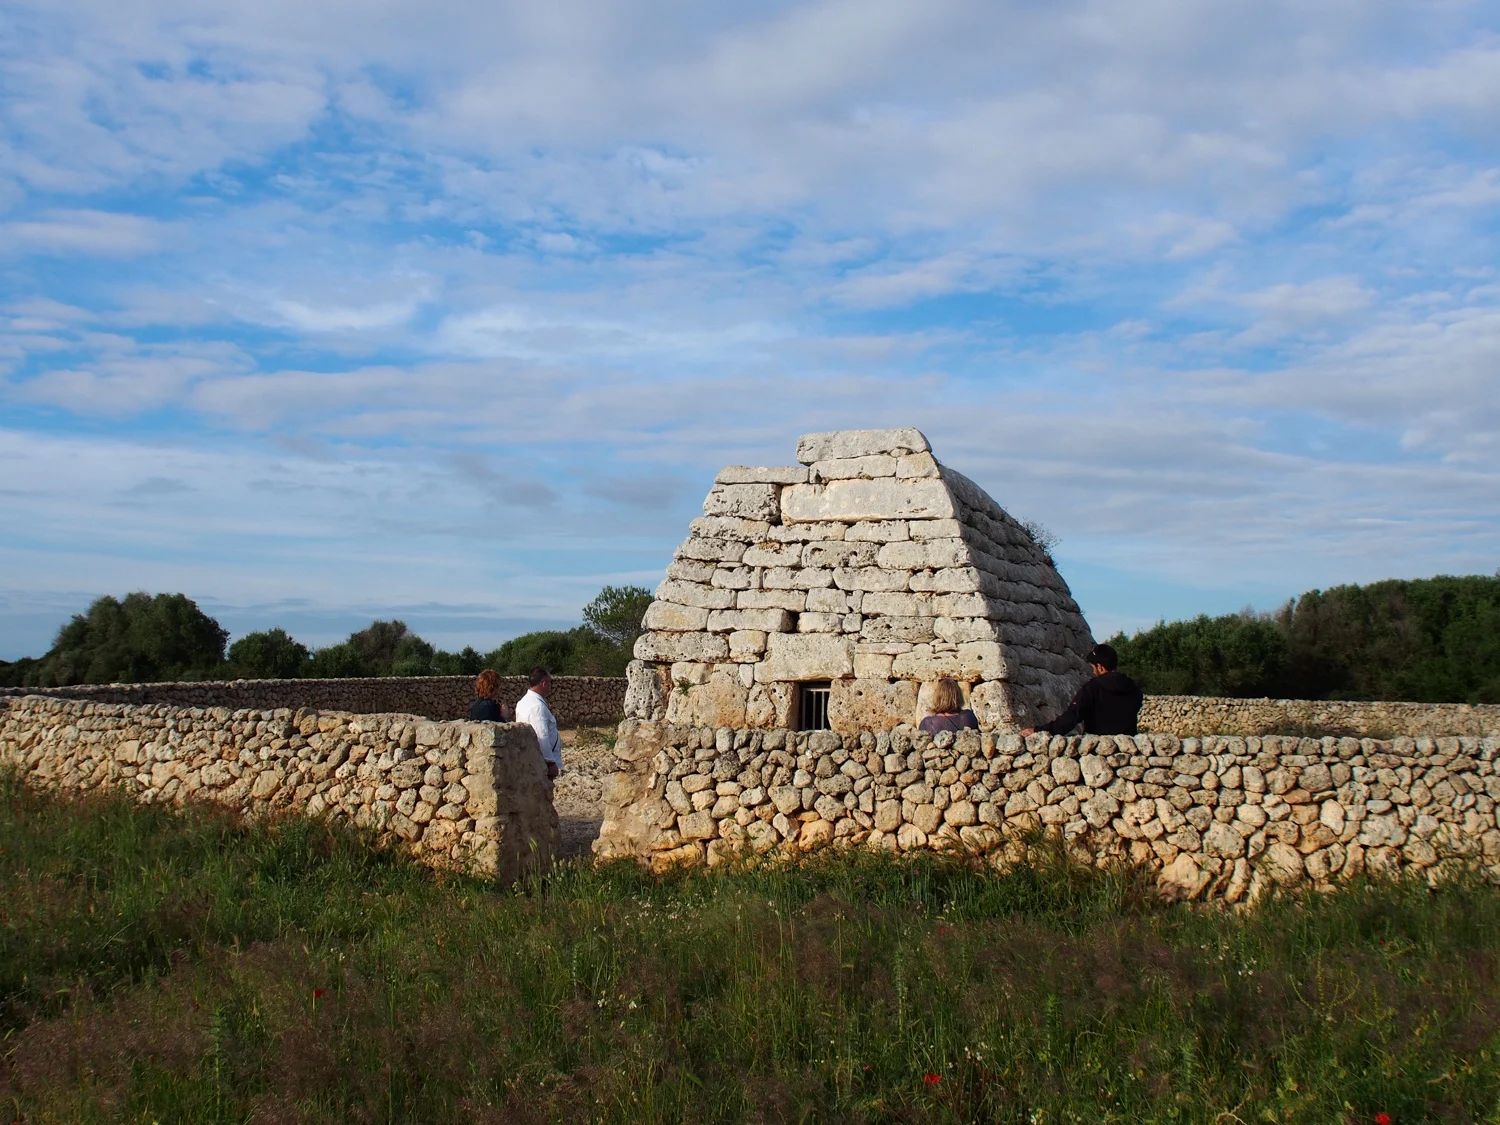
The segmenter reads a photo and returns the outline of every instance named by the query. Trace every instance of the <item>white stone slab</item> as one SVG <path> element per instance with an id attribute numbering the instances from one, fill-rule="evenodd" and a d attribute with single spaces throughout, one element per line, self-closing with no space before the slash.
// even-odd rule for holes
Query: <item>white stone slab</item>
<path id="1" fill-rule="evenodd" d="M 957 511 L 943 481 L 936 479 L 900 481 L 890 477 L 877 480 L 855 480 L 833 481 L 823 486 L 795 485 L 782 489 L 781 514 L 784 523 L 809 523 L 827 521 L 853 523 L 863 521 L 902 519 L 951 519 Z"/>
<path id="2" fill-rule="evenodd" d="M 782 634 L 768 635 L 766 657 L 756 670 L 757 682 L 827 680 L 851 676 L 853 671 L 851 642 L 839 635 L 829 634 Z"/>
<path id="3" fill-rule="evenodd" d="M 851 458 L 882 454 L 906 454 L 930 451 L 930 445 L 920 431 L 913 428 L 838 431 L 807 434 L 799 438 L 797 448 L 797 460 L 807 466 L 817 461 L 838 458 Z"/>
<path id="4" fill-rule="evenodd" d="M 789 484 L 806 483 L 810 477 L 806 466 L 727 466 L 718 473 L 715 479 L 717 484 Z"/>

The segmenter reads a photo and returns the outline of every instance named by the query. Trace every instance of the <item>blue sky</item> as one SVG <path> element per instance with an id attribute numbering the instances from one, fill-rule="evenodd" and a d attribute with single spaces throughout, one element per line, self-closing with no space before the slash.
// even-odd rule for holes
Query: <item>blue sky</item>
<path id="1" fill-rule="evenodd" d="M 236 633 L 279 624 L 315 644 L 395 614 L 439 644 L 488 646 L 525 629 L 570 623 L 603 583 L 654 584 L 721 464 L 788 462 L 798 433 L 825 428 L 919 425 L 941 458 L 1062 538 L 1057 556 L 1097 635 L 1200 612 L 1271 607 L 1314 585 L 1500 568 L 1500 7 L 1493 3 L 872 0 L 752 5 L 555 0 L 550 3 L 21 0 L 0 15 L 0 658 L 44 651 L 59 624 L 100 593 L 187 591 Z"/>

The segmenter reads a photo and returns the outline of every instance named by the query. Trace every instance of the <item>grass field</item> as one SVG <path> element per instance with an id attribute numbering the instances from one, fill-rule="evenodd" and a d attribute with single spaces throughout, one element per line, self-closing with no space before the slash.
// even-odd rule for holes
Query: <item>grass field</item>
<path id="1" fill-rule="evenodd" d="M 1500 1122 L 1500 892 L 1477 883 L 1365 886 L 1240 914 L 1154 904 L 1141 881 L 1047 862 L 1002 876 L 935 859 L 915 862 L 848 856 L 732 874 L 643 875 L 631 867 L 567 866 L 544 887 L 515 895 L 428 872 L 305 821 L 250 828 L 211 813 L 180 814 L 102 798 L 66 804 L 0 779 L 0 1122 L 488 1121 L 1337 1122 Z"/>

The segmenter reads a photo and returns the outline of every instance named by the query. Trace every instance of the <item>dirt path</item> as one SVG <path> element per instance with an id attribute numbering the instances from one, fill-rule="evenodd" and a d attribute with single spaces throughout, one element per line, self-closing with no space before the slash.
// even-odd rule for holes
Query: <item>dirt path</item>
<path id="1" fill-rule="evenodd" d="M 562 730 L 564 773 L 557 781 L 554 791 L 554 803 L 560 819 L 562 856 L 589 855 L 601 828 L 603 815 L 603 779 L 613 768 L 613 748 L 616 732 L 614 726 L 604 727 L 582 727 Z"/>

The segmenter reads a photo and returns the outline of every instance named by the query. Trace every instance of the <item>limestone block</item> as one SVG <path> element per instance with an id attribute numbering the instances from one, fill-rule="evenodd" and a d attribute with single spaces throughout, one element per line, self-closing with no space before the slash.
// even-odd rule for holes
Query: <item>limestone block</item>
<path id="1" fill-rule="evenodd" d="M 895 475 L 902 479 L 938 477 L 940 472 L 938 464 L 929 451 L 900 457 L 897 462 Z"/>
<path id="2" fill-rule="evenodd" d="M 768 633 L 789 632 L 794 626 L 793 615 L 786 610 L 777 608 L 755 609 L 715 610 L 708 613 L 707 628 L 710 632 L 728 632 L 740 630 L 756 630 Z"/>
<path id="3" fill-rule="evenodd" d="M 833 522 L 820 522 L 789 525 L 772 524 L 767 536 L 770 541 L 792 543 L 803 543 L 819 541 L 838 541 L 845 538 L 845 524 Z"/>
<path id="4" fill-rule="evenodd" d="M 797 632 L 802 633 L 837 633 L 842 631 L 843 615 L 829 613 L 805 612 L 797 616 Z"/>
<path id="5" fill-rule="evenodd" d="M 916 684 L 906 680 L 892 682 L 887 678 L 856 678 L 834 681 L 831 685 L 828 716 L 830 728 L 839 734 L 852 735 L 865 731 L 888 731 L 901 724 L 916 721 Z"/>
<path id="6" fill-rule="evenodd" d="M 885 453 L 860 457 L 819 460 L 811 464 L 810 481 L 826 481 L 846 479 L 892 477 L 896 476 L 897 459 Z"/>
<path id="7" fill-rule="evenodd" d="M 909 573 L 903 570 L 892 570 L 879 567 L 865 567 L 861 568 L 839 568 L 833 571 L 834 582 L 840 589 L 848 591 L 887 592 L 901 592 L 907 589 L 909 581 Z"/>
<path id="8" fill-rule="evenodd" d="M 747 548 L 745 543 L 726 539 L 690 537 L 679 546 L 674 554 L 675 558 L 701 561 L 734 563 L 740 560 Z"/>
<path id="9" fill-rule="evenodd" d="M 781 518 L 784 523 L 806 523 L 823 521 L 854 522 L 892 518 L 947 518 L 955 515 L 953 501 L 941 479 L 898 481 L 892 477 L 873 480 L 860 479 L 830 482 L 825 486 L 795 485 L 783 489 L 781 499 Z"/>
<path id="10" fill-rule="evenodd" d="M 994 642 L 968 642 L 958 645 L 957 653 L 960 669 L 959 678 L 966 680 L 996 680 L 1010 678 L 1018 671 L 1007 658 L 1002 646 Z"/>
<path id="11" fill-rule="evenodd" d="M 982 595 L 969 593 L 939 594 L 930 595 L 931 612 L 934 616 L 959 617 L 987 617 L 989 612 L 989 603 Z"/>
<path id="12" fill-rule="evenodd" d="M 832 680 L 852 676 L 852 648 L 849 641 L 840 636 L 825 634 L 801 634 L 777 633 L 768 636 L 767 658 L 755 669 L 757 682 L 783 681 Z"/>
<path id="13" fill-rule="evenodd" d="M 932 595 L 890 591 L 890 592 L 866 592 L 861 601 L 861 612 L 867 616 L 910 617 L 933 616 Z"/>
<path id="14" fill-rule="evenodd" d="M 933 624 L 934 619 L 929 617 L 900 617 L 867 617 L 862 623 L 860 634 L 861 641 L 872 643 L 901 642 L 915 643 L 931 641 L 935 635 Z"/>
<path id="15" fill-rule="evenodd" d="M 797 446 L 797 460 L 803 464 L 811 464 L 824 459 L 861 457 L 879 454 L 903 455 L 930 451 L 930 445 L 920 432 L 912 427 L 880 430 L 849 430 L 806 434 L 799 438 Z"/>
<path id="16" fill-rule="evenodd" d="M 835 834 L 835 825 L 826 819 L 806 821 L 802 826 L 798 835 L 797 844 L 798 848 L 809 851 L 831 844 Z"/>
<path id="17" fill-rule="evenodd" d="M 748 543 L 762 542 L 768 534 L 771 525 L 766 521 L 723 516 L 704 516 L 693 519 L 690 524 L 690 534 L 694 537 L 728 539 Z"/>
<path id="18" fill-rule="evenodd" d="M 757 630 L 740 630 L 729 633 L 729 656 L 732 661 L 747 663 L 758 661 L 765 650 L 767 633 Z"/>
<path id="19" fill-rule="evenodd" d="M 909 539 L 909 526 L 906 520 L 879 520 L 858 522 L 847 526 L 843 538 L 848 541 L 860 541 L 876 543 L 884 543 Z"/>
<path id="20" fill-rule="evenodd" d="M 1302 856 L 1296 848 L 1281 842 L 1276 842 L 1269 845 L 1259 862 L 1260 868 L 1268 873 L 1281 886 L 1289 886 L 1300 880 L 1304 873 L 1304 862 Z"/>
<path id="21" fill-rule="evenodd" d="M 791 568 L 779 567 L 766 569 L 761 576 L 762 587 L 766 589 L 801 589 L 805 590 L 833 586 L 834 571 L 827 568 Z"/>
<path id="22" fill-rule="evenodd" d="M 702 511 L 705 516 L 725 516 L 768 521 L 774 520 L 778 513 L 778 485 L 766 483 L 716 485 L 705 500 Z"/>
<path id="23" fill-rule="evenodd" d="M 782 609 L 796 613 L 805 609 L 825 609 L 820 605 L 809 604 L 809 594 L 819 592 L 787 589 L 761 590 L 740 590 L 736 597 L 735 606 L 739 609 Z"/>
<path id="24" fill-rule="evenodd" d="M 634 655 L 637 660 L 663 662 L 671 662 L 683 660 L 699 662 L 715 662 L 725 660 L 728 655 L 728 642 L 722 635 L 701 633 L 643 633 L 636 641 Z"/>
<path id="25" fill-rule="evenodd" d="M 667 578 L 709 585 L 717 569 L 715 563 L 686 559 L 675 559 L 668 564 L 665 574 Z"/>
<path id="26" fill-rule="evenodd" d="M 935 636 L 942 640 L 954 643 L 1001 640 L 1001 628 L 998 622 L 982 618 L 935 617 L 933 621 L 933 629 Z"/>
<path id="27" fill-rule="evenodd" d="M 993 578 L 972 567 L 950 567 L 944 569 L 919 571 L 912 574 L 909 585 L 912 590 L 940 593 L 993 593 L 999 585 Z"/>
<path id="28" fill-rule="evenodd" d="M 1158 893 L 1169 901 L 1190 901 L 1197 898 L 1213 877 L 1201 868 L 1191 855 L 1183 852 L 1163 868 L 1158 877 L 1157 884 Z"/>
<path id="29" fill-rule="evenodd" d="M 938 652 L 914 650 L 895 656 L 893 663 L 893 675 L 904 679 L 919 680 L 936 680 L 942 678 L 961 678 L 963 667 L 956 652 Z"/>
<path id="30" fill-rule="evenodd" d="M 975 826 L 978 822 L 977 808 L 973 803 L 967 800 L 958 800 L 948 806 L 943 815 L 944 822 L 955 827 Z"/>
<path id="31" fill-rule="evenodd" d="M 842 541 L 830 542 L 807 543 L 803 548 L 802 565 L 818 567 L 865 567 L 875 565 L 878 549 L 875 543 Z"/>
<path id="32" fill-rule="evenodd" d="M 737 728 L 746 726 L 749 690 L 735 675 L 715 673 L 704 683 L 673 689 L 669 697 L 666 715 L 667 722 L 690 726 L 720 728 Z"/>
<path id="33" fill-rule="evenodd" d="M 798 543 L 787 543 L 781 544 L 770 541 L 765 542 L 748 548 L 743 556 L 743 561 L 746 566 L 769 567 L 798 567 L 803 565 L 803 558 L 806 546 Z"/>
<path id="34" fill-rule="evenodd" d="M 962 539 L 964 534 L 963 525 L 956 518 L 939 518 L 937 519 L 913 520 L 908 523 L 908 534 L 911 539 L 921 541 L 944 539 Z"/>
<path id="35" fill-rule="evenodd" d="M 927 845 L 927 834 L 911 823 L 900 824 L 897 834 L 897 839 L 900 849 L 904 851 L 919 849 Z"/>
<path id="36" fill-rule="evenodd" d="M 804 465 L 771 467 L 761 466 L 728 466 L 720 470 L 715 479 L 717 484 L 726 485 L 753 484 L 772 484 L 781 485 L 805 483 L 808 479 L 808 470 Z"/>
<path id="37" fill-rule="evenodd" d="M 650 605 L 643 620 L 643 627 L 649 631 L 678 632 L 690 632 L 702 630 L 707 624 L 710 611 L 702 607 L 686 606 L 671 602 L 655 600 Z"/>
<path id="38" fill-rule="evenodd" d="M 854 656 L 853 664 L 855 679 L 889 680 L 892 674 L 893 655 L 869 652 L 857 649 Z"/>
<path id="39" fill-rule="evenodd" d="M 695 841 L 713 839 L 717 834 L 717 826 L 708 811 L 699 811 L 679 817 L 677 829 L 682 839 Z"/>
<path id="40" fill-rule="evenodd" d="M 970 550 L 961 538 L 886 543 L 879 549 L 878 560 L 880 566 L 894 569 L 917 570 L 968 566 L 971 561 Z"/>
<path id="41" fill-rule="evenodd" d="M 718 565 L 711 576 L 711 584 L 716 587 L 738 591 L 750 589 L 756 585 L 756 569 L 749 566 L 738 566 Z"/>
<path id="42" fill-rule="evenodd" d="M 758 729 L 783 729 L 791 727 L 794 723 L 792 711 L 795 700 L 795 686 L 790 683 L 757 683 L 750 689 L 746 714 L 747 726 Z"/>
<path id="43" fill-rule="evenodd" d="M 805 595 L 805 605 L 801 607 L 809 611 L 840 614 L 848 612 L 851 607 L 851 599 L 846 592 L 836 589 L 808 590 Z"/>
<path id="44" fill-rule="evenodd" d="M 698 583 L 669 579 L 663 581 L 658 587 L 655 594 L 657 600 L 706 609 L 723 609 L 735 606 L 736 594 L 734 590 L 716 588 Z"/>

